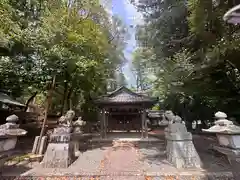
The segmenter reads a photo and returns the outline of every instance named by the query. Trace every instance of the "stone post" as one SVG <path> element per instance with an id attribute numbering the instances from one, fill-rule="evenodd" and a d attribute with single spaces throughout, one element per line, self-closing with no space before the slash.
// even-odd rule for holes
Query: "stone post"
<path id="1" fill-rule="evenodd" d="M 36 136 L 34 142 L 33 149 L 32 147 L 32 152 L 33 154 L 37 154 L 41 156 L 43 155 L 46 149 L 47 141 L 47 136 L 43 136 L 40 141 L 40 136 Z M 39 145 L 40 143 L 39 147 L 38 151 L 37 149 L 38 143 Z"/>
<path id="2" fill-rule="evenodd" d="M 214 117 L 218 120 L 214 122 L 216 124 L 208 129 L 203 129 L 203 132 L 208 132 L 217 134 L 216 135 L 218 140 L 219 146 L 214 146 L 213 148 L 218 151 L 227 156 L 232 168 L 232 172 L 234 177 L 234 179 L 238 180 L 240 177 L 239 168 L 240 170 L 240 127 L 233 124 L 233 122 L 226 119 L 227 117 L 226 113 L 221 112 L 217 112 Z"/>

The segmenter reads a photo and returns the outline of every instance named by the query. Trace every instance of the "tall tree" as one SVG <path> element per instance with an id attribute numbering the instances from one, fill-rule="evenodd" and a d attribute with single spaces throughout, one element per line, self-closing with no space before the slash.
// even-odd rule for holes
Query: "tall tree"
<path id="1" fill-rule="evenodd" d="M 113 77 L 113 72 L 123 63 L 124 59 L 121 54 L 123 49 L 125 34 L 124 26 L 119 19 L 114 27 L 109 19 L 105 9 L 101 7 L 97 0 L 85 1 L 72 1 L 69 3 L 60 0 L 48 1 L 23 1 L 5 0 L 1 2 L 0 10 L 3 22 L 0 27 L 1 39 L 2 43 L 0 49 L 1 54 L 0 69 L 0 87 L 6 89 L 10 89 L 15 97 L 24 96 L 31 96 L 31 93 L 39 92 L 39 96 L 46 96 L 46 90 L 49 83 L 53 76 L 56 76 L 56 87 L 53 93 L 53 103 L 50 111 L 62 113 L 71 107 L 76 110 L 82 110 L 85 114 L 95 109 L 92 103 L 92 98 L 106 92 L 106 85 L 109 78 Z"/>
<path id="2" fill-rule="evenodd" d="M 228 111 L 230 115 L 235 113 L 238 102 L 239 94 L 239 62 L 237 61 L 239 54 L 239 26 L 230 25 L 225 23 L 222 18 L 225 12 L 232 7 L 236 2 L 232 0 L 214 1 L 207 2 L 203 0 L 191 0 L 186 3 L 186 1 L 155 1 L 141 1 L 137 6 L 144 15 L 145 23 L 140 27 L 137 34 L 138 42 L 141 48 L 152 49 L 155 56 L 155 59 L 147 58 L 147 62 L 155 69 L 155 75 L 157 79 L 153 84 L 152 92 L 159 95 L 165 107 L 170 108 L 186 117 L 189 116 L 187 119 L 199 118 L 204 110 L 210 119 L 211 113 L 218 110 Z M 195 110 L 193 114 L 189 111 Z"/>

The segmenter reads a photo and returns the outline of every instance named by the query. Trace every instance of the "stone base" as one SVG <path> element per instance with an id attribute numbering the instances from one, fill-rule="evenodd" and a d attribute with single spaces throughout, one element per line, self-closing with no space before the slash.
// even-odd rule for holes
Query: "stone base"
<path id="1" fill-rule="evenodd" d="M 15 148 L 17 141 L 17 137 L 13 138 L 7 139 L 0 139 L 0 152 L 11 150 Z"/>
<path id="2" fill-rule="evenodd" d="M 74 144 L 70 142 L 68 143 L 49 143 L 45 154 L 42 162 L 41 163 L 42 167 L 45 168 L 67 168 L 74 160 Z"/>
<path id="3" fill-rule="evenodd" d="M 171 163 L 177 168 L 201 168 L 202 163 L 198 154 L 191 139 L 191 133 L 188 133 L 184 135 L 176 135 L 178 134 L 169 135 L 167 138 L 167 150 L 166 148 L 167 156 L 167 160 Z M 180 137 L 186 137 L 181 139 Z"/>

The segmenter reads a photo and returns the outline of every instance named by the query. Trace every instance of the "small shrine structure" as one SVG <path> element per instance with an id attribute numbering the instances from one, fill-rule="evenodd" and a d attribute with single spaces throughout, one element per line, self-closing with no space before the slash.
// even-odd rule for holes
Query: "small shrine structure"
<path id="1" fill-rule="evenodd" d="M 153 126 L 159 126 L 159 123 L 160 125 L 162 120 L 163 122 L 164 118 L 164 112 L 161 110 L 149 110 L 147 114 L 148 114 L 147 117 L 148 117 L 150 121 Z"/>
<path id="2" fill-rule="evenodd" d="M 129 131 L 141 132 L 141 138 L 148 138 L 148 134 L 147 119 L 146 121 L 147 114 L 146 110 L 151 108 L 158 100 L 158 98 L 154 98 L 144 95 L 136 93 L 127 88 L 123 86 L 112 92 L 107 95 L 100 97 L 95 100 L 96 105 L 99 107 L 99 117 L 101 125 L 101 138 L 107 138 L 107 132 L 118 131 L 124 131 L 131 132 Z"/>

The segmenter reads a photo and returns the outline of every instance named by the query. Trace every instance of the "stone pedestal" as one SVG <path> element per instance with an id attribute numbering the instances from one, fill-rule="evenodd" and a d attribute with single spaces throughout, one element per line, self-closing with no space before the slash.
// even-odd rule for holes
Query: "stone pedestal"
<path id="1" fill-rule="evenodd" d="M 197 152 L 192 141 L 192 137 L 191 133 L 187 132 L 185 133 L 168 133 L 166 134 L 167 144 L 167 158 L 169 162 L 173 164 L 176 168 L 201 168 L 201 161 Z"/>
<path id="2" fill-rule="evenodd" d="M 52 134 L 50 137 L 50 141 L 48 145 L 47 149 L 42 162 L 41 163 L 42 167 L 47 168 L 67 168 L 74 160 L 75 156 L 74 147 L 74 143 L 72 140 L 72 134 Z"/>

